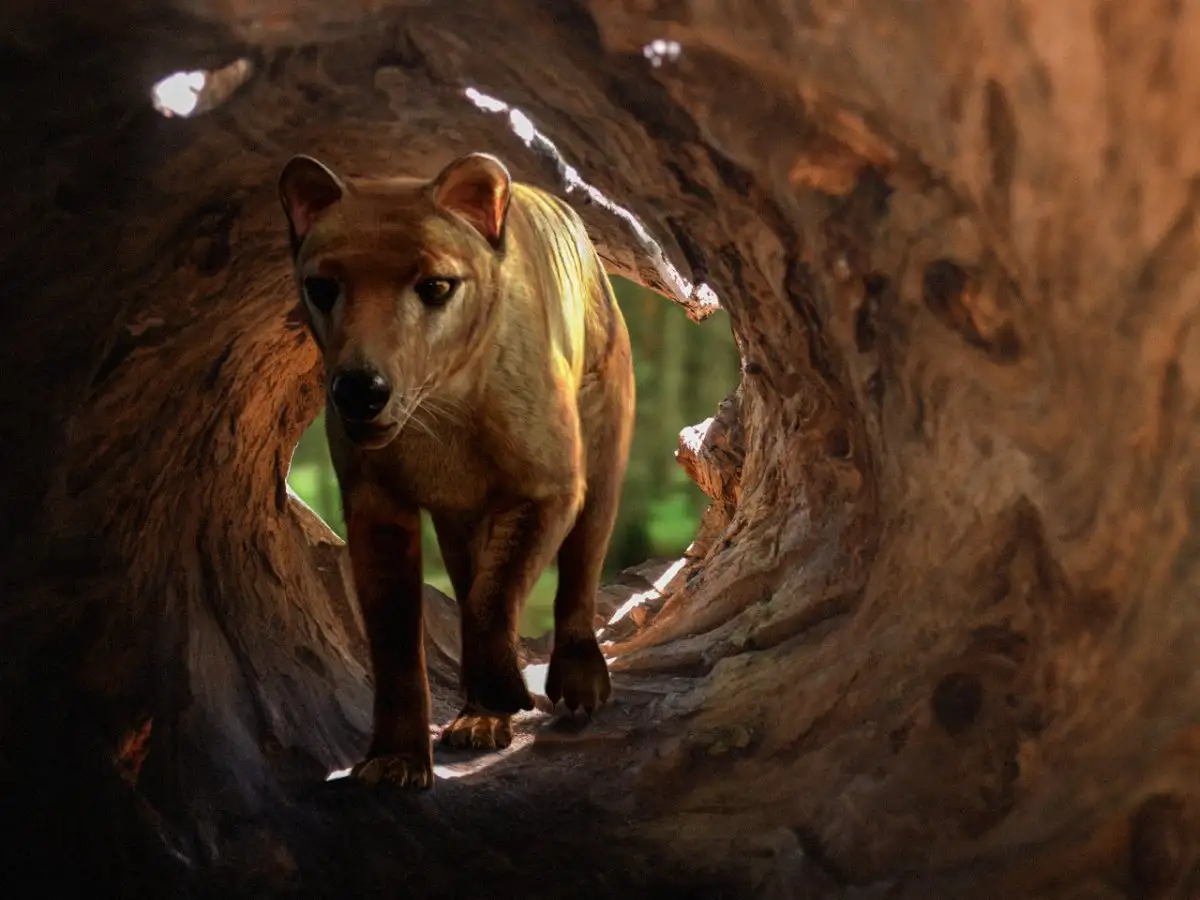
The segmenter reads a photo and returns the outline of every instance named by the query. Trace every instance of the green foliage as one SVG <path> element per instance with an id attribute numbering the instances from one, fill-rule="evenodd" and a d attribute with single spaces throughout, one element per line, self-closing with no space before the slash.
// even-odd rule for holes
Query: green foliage
<path id="1" fill-rule="evenodd" d="M 680 492 L 675 492 L 655 500 L 650 506 L 646 527 L 651 546 L 658 548 L 677 548 L 681 552 L 691 541 L 695 534 L 698 522 L 689 497 Z"/>
<path id="2" fill-rule="evenodd" d="M 607 576 L 654 556 L 678 556 L 690 543 L 707 500 L 672 458 L 680 429 L 714 415 L 717 405 L 736 385 L 739 362 L 726 314 L 721 311 L 699 326 L 690 322 L 682 309 L 660 296 L 620 277 L 612 280 L 632 338 L 637 394 L 637 418 L 620 512 L 606 562 Z M 290 487 L 344 539 L 345 531 L 339 492 L 328 453 L 322 415 L 318 417 L 297 445 L 288 479 Z M 553 627 L 552 607 L 557 575 L 552 566 L 537 582 L 526 605 L 520 628 L 523 634 L 539 635 Z M 423 515 L 423 550 L 426 581 L 453 596 L 430 519 Z"/>

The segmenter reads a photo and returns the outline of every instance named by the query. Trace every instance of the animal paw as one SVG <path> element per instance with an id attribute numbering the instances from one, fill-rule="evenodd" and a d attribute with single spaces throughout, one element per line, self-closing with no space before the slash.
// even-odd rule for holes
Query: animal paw
<path id="1" fill-rule="evenodd" d="M 431 757 L 426 755 L 410 754 L 391 754 L 372 757 L 362 761 L 353 767 L 351 776 L 371 786 L 384 782 L 398 787 L 419 790 L 426 790 L 432 788 L 434 780 L 433 766 Z"/>
<path id="2" fill-rule="evenodd" d="M 468 702 L 472 705 L 495 714 L 510 714 L 525 710 L 532 710 L 535 705 L 514 656 L 501 665 L 495 665 L 472 672 L 468 671 L 464 679 L 467 689 Z"/>
<path id="3" fill-rule="evenodd" d="M 580 708 L 590 715 L 608 700 L 611 693 L 611 683 L 606 661 L 594 637 L 590 639 L 576 640 L 556 646 L 552 654 L 546 681 L 546 694 L 554 704 L 561 698 L 572 712 Z"/>
<path id="4" fill-rule="evenodd" d="M 457 718 L 442 730 L 441 744 L 451 749 L 462 750 L 498 750 L 506 748 L 511 744 L 513 735 L 510 716 L 506 714 L 496 715 L 484 712 L 468 704 Z"/>

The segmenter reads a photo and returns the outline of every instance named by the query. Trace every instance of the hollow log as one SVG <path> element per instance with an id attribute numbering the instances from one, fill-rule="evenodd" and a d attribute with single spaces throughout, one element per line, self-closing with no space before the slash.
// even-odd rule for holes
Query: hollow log
<path id="1" fill-rule="evenodd" d="M 103 896 L 1099 898 L 1190 897 L 1200 891 L 1197 654 L 1200 637 L 1200 317 L 1196 207 L 1200 161 L 1200 4 L 1124 0 L 906 2 L 515 0 L 339 4 L 118 0 L 100 6 L 10 2 L 0 10 L 6 124 L 0 146 L 10 196 L 0 215 L 0 345 L 7 377 L 0 381 L 0 804 L 0 894 L 22 898 L 83 885 Z M 325 778 L 364 751 L 371 691 L 342 545 L 286 488 L 290 452 L 322 405 L 320 362 L 297 313 L 274 179 L 291 153 L 311 153 L 352 174 L 429 173 L 472 149 L 500 154 L 519 178 L 557 191 L 580 210 L 610 270 L 651 286 L 701 319 L 719 303 L 728 310 L 743 358 L 740 410 L 745 455 L 723 535 L 650 623 L 614 648 L 615 700 L 586 727 L 539 709 L 523 717 L 513 749 L 489 759 L 440 759 L 437 789 L 414 797 Z M 216 70 L 247 59 L 191 117 L 163 117 L 150 101 L 153 83 L 174 71 Z M 452 605 L 429 593 L 436 709 L 447 716 L 455 703 Z"/>

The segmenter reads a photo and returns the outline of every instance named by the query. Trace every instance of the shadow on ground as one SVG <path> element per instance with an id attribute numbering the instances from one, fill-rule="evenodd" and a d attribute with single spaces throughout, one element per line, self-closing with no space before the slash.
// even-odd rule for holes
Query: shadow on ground
<path id="1" fill-rule="evenodd" d="M 308 788 L 267 828 L 261 823 L 243 828 L 236 850 L 220 867 L 204 876 L 192 896 L 226 900 L 234 898 L 446 898 L 450 900 L 584 898 L 667 898 L 717 900 L 745 896 L 733 887 L 733 877 L 719 881 L 671 856 L 669 852 L 632 837 L 629 821 L 595 804 L 590 793 L 598 788 L 583 755 L 565 748 L 544 753 L 528 740 L 490 765 L 460 777 L 439 777 L 434 791 L 414 794 L 386 787 L 369 788 L 346 777 Z M 438 753 L 439 772 L 469 762 L 467 755 Z"/>

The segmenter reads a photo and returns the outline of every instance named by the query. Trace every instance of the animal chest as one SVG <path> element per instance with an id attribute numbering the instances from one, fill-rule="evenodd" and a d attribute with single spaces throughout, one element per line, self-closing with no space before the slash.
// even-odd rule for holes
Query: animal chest
<path id="1" fill-rule="evenodd" d="M 459 427 L 431 424 L 427 428 L 411 424 L 382 454 L 374 455 L 369 464 L 369 476 L 384 492 L 433 512 L 471 512 L 483 508 L 498 479 L 495 462 L 482 446 L 477 436 Z"/>

